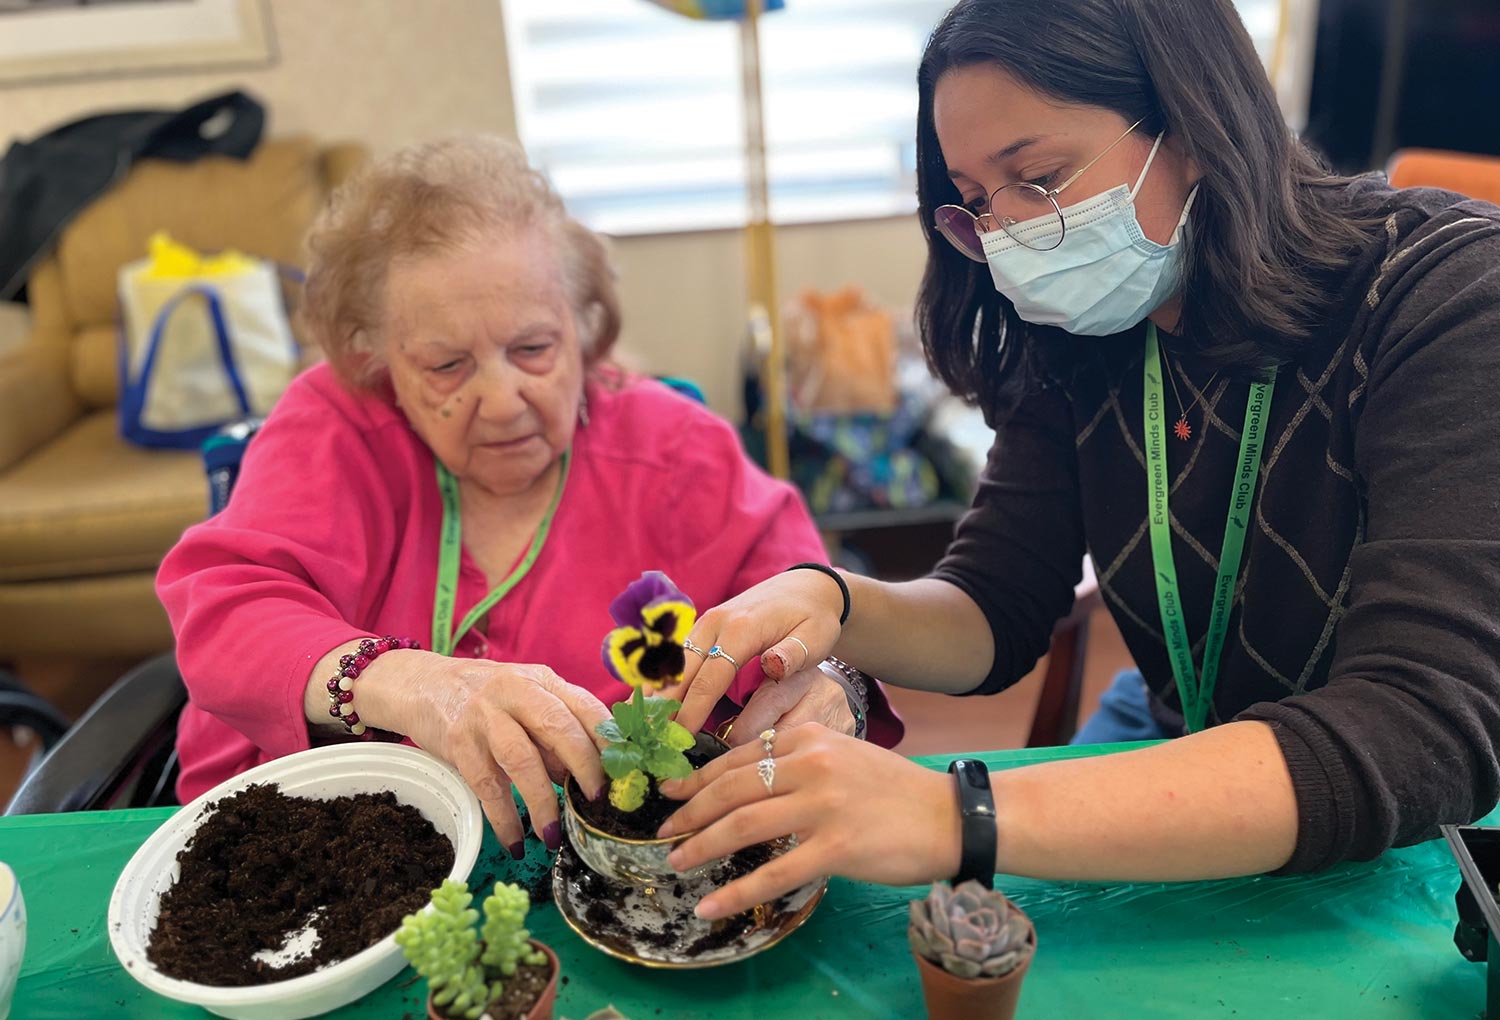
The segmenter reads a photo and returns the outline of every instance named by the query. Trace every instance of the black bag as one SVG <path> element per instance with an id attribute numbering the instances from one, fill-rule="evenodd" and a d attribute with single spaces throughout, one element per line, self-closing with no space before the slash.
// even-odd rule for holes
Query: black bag
<path id="1" fill-rule="evenodd" d="M 29 142 L 15 142 L 0 162 L 0 300 L 10 300 L 21 291 L 33 267 L 51 250 L 65 227 L 83 209 L 124 178 L 135 161 L 147 156 L 187 163 L 212 154 L 246 159 L 260 143 L 265 121 L 263 105 L 243 92 L 231 91 L 194 104 L 179 111 L 146 110 L 97 115 L 69 123 Z"/>

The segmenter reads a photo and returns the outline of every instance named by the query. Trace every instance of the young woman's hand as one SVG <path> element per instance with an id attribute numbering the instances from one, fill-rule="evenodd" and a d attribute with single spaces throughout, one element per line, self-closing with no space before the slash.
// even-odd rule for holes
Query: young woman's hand
<path id="1" fill-rule="evenodd" d="M 817 664 L 831 654 L 841 630 L 842 593 L 834 580 L 815 570 L 798 570 L 776 575 L 701 615 L 689 635 L 689 644 L 701 651 L 696 655 L 690 648 L 682 683 L 668 693 L 684 704 L 677 720 L 693 732 L 701 728 L 738 673 L 735 663 L 743 664 L 759 654 L 767 677 L 777 681 Z M 728 658 L 708 657 L 706 653 L 718 646 Z"/>
<path id="2" fill-rule="evenodd" d="M 799 843 L 794 849 L 704 898 L 696 909 L 700 918 L 715 919 L 735 914 L 775 898 L 824 874 L 895 885 L 917 884 L 955 875 L 960 864 L 960 821 L 952 776 L 921 767 L 891 752 L 816 725 L 801 725 L 777 733 L 773 741 L 774 779 L 769 791 L 756 765 L 766 755 L 759 741 L 737 748 L 684 779 L 662 785 L 665 795 L 688 802 L 662 826 L 662 837 L 703 829 L 673 850 L 669 863 L 683 871 L 759 842 L 795 833 Z"/>

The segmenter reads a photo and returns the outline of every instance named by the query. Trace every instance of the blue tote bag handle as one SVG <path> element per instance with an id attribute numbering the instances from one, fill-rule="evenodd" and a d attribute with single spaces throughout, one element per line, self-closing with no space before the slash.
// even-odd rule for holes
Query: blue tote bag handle
<path id="1" fill-rule="evenodd" d="M 186 299 L 194 295 L 204 297 L 213 327 L 218 354 L 227 381 L 243 416 L 251 415 L 251 404 L 232 350 L 227 322 L 220 296 L 213 288 L 202 283 L 186 287 L 163 305 L 155 317 L 139 373 L 134 378 L 130 378 L 128 346 L 122 336 L 120 346 L 120 374 L 122 382 L 120 410 L 121 433 L 125 438 L 141 445 L 195 450 L 224 423 L 215 421 L 196 428 L 173 431 L 153 430 L 140 420 L 146 406 L 150 383 L 167 324 Z"/>

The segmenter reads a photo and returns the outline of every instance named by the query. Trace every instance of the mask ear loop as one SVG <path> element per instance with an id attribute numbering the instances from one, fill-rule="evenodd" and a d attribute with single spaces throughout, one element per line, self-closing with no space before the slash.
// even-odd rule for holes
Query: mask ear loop
<path id="1" fill-rule="evenodd" d="M 1135 184 L 1131 190 L 1130 197 L 1133 201 L 1147 175 L 1161 144 L 1164 134 L 1164 130 L 1156 138 L 1147 160 Z"/>

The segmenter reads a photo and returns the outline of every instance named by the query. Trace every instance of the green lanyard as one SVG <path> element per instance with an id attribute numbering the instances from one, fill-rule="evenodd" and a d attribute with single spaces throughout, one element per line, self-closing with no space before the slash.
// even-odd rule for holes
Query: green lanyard
<path id="1" fill-rule="evenodd" d="M 1144 371 L 1144 428 L 1149 495 L 1147 511 L 1160 612 L 1166 644 L 1189 733 L 1204 729 L 1212 700 L 1264 444 L 1265 428 L 1275 381 L 1251 385 L 1238 458 L 1238 471 L 1230 496 L 1225 533 L 1204 651 L 1201 681 L 1195 670 L 1173 558 L 1168 504 L 1169 478 L 1166 456 L 1166 424 L 1162 378 L 1165 371 L 1154 323 L 1147 330 Z"/>
<path id="2" fill-rule="evenodd" d="M 456 629 L 452 627 L 461 552 L 461 524 L 458 481 L 439 461 L 435 466 L 443 507 L 436 594 L 434 605 L 431 648 L 439 654 L 451 655 L 458 642 L 482 615 L 508 594 L 529 572 L 541 552 L 563 493 L 569 471 L 571 449 L 564 452 L 557 488 L 524 557 L 509 575 L 465 616 Z"/>

